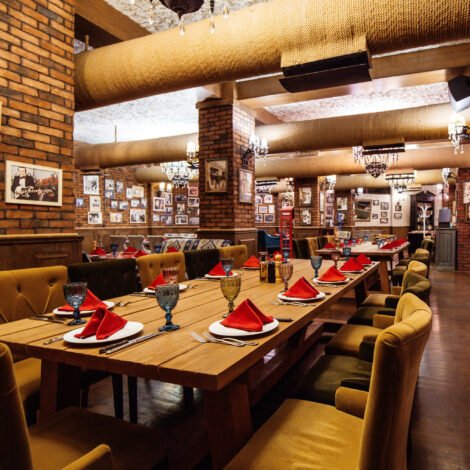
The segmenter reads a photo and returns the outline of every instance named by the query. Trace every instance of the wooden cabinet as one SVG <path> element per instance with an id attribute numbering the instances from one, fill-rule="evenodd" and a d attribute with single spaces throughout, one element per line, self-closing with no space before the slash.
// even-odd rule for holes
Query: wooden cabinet
<path id="1" fill-rule="evenodd" d="M 456 251 L 457 233 L 456 229 L 446 228 L 438 228 L 436 231 L 436 243 L 435 266 L 437 270 L 443 270 L 452 271 L 456 269 Z"/>

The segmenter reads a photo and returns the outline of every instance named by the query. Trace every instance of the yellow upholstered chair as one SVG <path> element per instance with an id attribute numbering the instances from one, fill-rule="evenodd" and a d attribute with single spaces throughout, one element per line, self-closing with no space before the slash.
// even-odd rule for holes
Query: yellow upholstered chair
<path id="1" fill-rule="evenodd" d="M 221 259 L 223 257 L 234 258 L 234 268 L 241 268 L 247 259 L 247 249 L 246 245 L 233 245 L 235 246 L 230 246 L 219 248 L 220 255 Z"/>
<path id="2" fill-rule="evenodd" d="M 173 253 L 152 254 L 137 258 L 137 264 L 140 276 L 141 283 L 144 288 L 151 284 L 156 277 L 160 274 L 163 268 L 170 267 L 179 267 L 178 280 L 179 282 L 183 282 L 186 278 L 186 269 L 184 253 L 182 252 L 175 252 Z"/>
<path id="3" fill-rule="evenodd" d="M 309 246 L 309 254 L 310 256 L 314 256 L 316 255 L 316 251 L 319 249 L 318 242 L 318 237 L 307 237 L 307 239 Z"/>
<path id="4" fill-rule="evenodd" d="M 410 262 L 408 266 L 408 270 L 412 271 L 419 275 L 427 278 L 428 276 L 428 266 L 420 261 L 414 260 Z"/>
<path id="5" fill-rule="evenodd" d="M 166 446 L 164 437 L 149 429 L 112 418 L 92 413 L 82 409 L 69 408 L 58 413 L 48 420 L 42 420 L 40 424 L 27 429 L 20 397 L 16 384 L 10 351 L 5 345 L 0 344 L 0 425 L 0 467 L 6 469 L 31 470 L 57 470 L 61 469 L 76 470 L 83 469 L 96 470 L 127 469 L 132 468 L 151 469 L 165 458 Z"/>
<path id="6" fill-rule="evenodd" d="M 328 243 L 335 244 L 335 237 L 336 239 L 335 235 L 326 235 L 327 244 Z"/>
<path id="7" fill-rule="evenodd" d="M 367 469 L 374 470 L 407 470 L 407 441 L 410 417 L 421 358 L 431 327 L 431 313 L 426 309 L 417 311 L 407 319 L 393 325 L 382 332 L 376 342 L 369 393 L 362 391 L 340 387 L 336 393 L 336 407 L 302 400 L 287 400 L 268 421 L 264 424 L 226 468 L 232 470 L 253 470 L 306 468 L 314 470 L 334 469 L 339 470 Z"/>
<path id="8" fill-rule="evenodd" d="M 23 319 L 33 315 L 40 315 L 50 312 L 55 308 L 65 304 L 63 292 L 63 286 L 67 281 L 67 269 L 62 266 L 0 271 L 0 323 L 4 323 Z M 40 385 L 41 361 L 33 358 L 17 359 L 14 368 L 19 392 L 24 404 L 28 422 L 34 421 L 35 413 L 39 403 L 38 394 Z"/>

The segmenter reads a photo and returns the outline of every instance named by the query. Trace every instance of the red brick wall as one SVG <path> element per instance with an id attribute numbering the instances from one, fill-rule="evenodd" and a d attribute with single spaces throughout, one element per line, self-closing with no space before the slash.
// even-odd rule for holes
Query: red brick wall
<path id="1" fill-rule="evenodd" d="M 320 190 L 317 177 L 313 177 L 311 178 L 298 178 L 294 180 L 294 195 L 295 199 L 294 206 L 294 226 L 306 226 L 301 223 L 301 215 L 304 210 L 309 210 L 311 217 L 311 226 L 320 226 L 319 197 Z M 312 188 L 312 204 L 309 206 L 301 206 L 299 198 L 300 196 L 300 188 Z"/>
<path id="2" fill-rule="evenodd" d="M 457 209 L 457 269 L 463 271 L 470 271 L 470 222 L 466 222 L 466 208 L 463 202 L 463 188 L 465 182 L 470 182 L 470 168 L 458 169 L 458 180 L 456 193 Z"/>
<path id="3" fill-rule="evenodd" d="M 0 181 L 0 234 L 23 233 L 66 232 L 73 231 L 74 225 L 72 152 L 73 140 L 74 86 L 73 82 L 74 66 L 73 57 L 74 11 L 73 0 L 1 0 L 0 5 L 0 99 L 3 103 L 2 126 L 0 133 L 0 173 L 3 177 Z M 5 159 L 63 169 L 63 207 L 52 207 L 5 203 Z"/>
<path id="4" fill-rule="evenodd" d="M 215 104 L 209 107 L 204 103 L 199 109 L 199 128 L 200 164 L 199 190 L 200 198 L 200 229 L 210 229 L 214 228 L 225 229 L 254 227 L 254 187 L 252 197 L 252 203 L 239 203 L 239 175 L 243 150 L 247 147 L 250 135 L 254 130 L 255 122 L 253 117 L 240 106 L 232 104 Z M 211 158 L 226 159 L 228 163 L 227 174 L 227 193 L 207 193 L 205 173 L 206 160 Z M 248 170 L 253 171 L 253 187 L 254 185 L 254 161 L 252 157 Z"/>

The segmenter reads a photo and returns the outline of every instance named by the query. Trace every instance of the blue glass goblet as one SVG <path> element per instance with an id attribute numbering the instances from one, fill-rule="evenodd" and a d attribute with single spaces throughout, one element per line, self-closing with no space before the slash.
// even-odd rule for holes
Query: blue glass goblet
<path id="1" fill-rule="evenodd" d="M 220 259 L 223 269 L 226 274 L 226 275 L 228 278 L 233 267 L 234 261 L 234 259 L 229 257 L 228 257 L 226 258 L 222 258 Z"/>
<path id="2" fill-rule="evenodd" d="M 357 239 L 355 238 L 351 238 L 352 247 L 355 247 L 357 242 Z"/>
<path id="3" fill-rule="evenodd" d="M 352 250 L 351 247 L 344 247 L 343 250 L 343 255 L 345 256 L 346 260 L 347 261 L 348 261 L 351 255 Z"/>
<path id="4" fill-rule="evenodd" d="M 290 252 L 290 250 L 283 250 L 283 258 L 285 262 L 287 262 L 289 258 Z"/>
<path id="5" fill-rule="evenodd" d="M 368 235 L 365 235 L 364 238 L 364 242 L 368 242 L 369 238 Z"/>
<path id="6" fill-rule="evenodd" d="M 322 264 L 322 257 L 320 256 L 313 256 L 309 259 L 311 260 L 311 264 L 313 268 L 315 271 L 315 278 L 318 278 L 319 274 L 319 270 Z"/>
<path id="7" fill-rule="evenodd" d="M 79 325 L 87 322 L 82 319 L 81 320 L 79 307 L 83 304 L 87 294 L 87 283 L 83 282 L 76 282 L 72 283 L 64 284 L 63 289 L 65 299 L 68 305 L 69 305 L 74 309 L 73 314 L 73 320 L 67 324 L 69 325 Z"/>
<path id="8" fill-rule="evenodd" d="M 156 297 L 158 304 L 166 313 L 165 317 L 166 321 L 165 325 L 159 328 L 159 331 L 172 331 L 177 330 L 181 326 L 173 324 L 172 319 L 172 309 L 177 305 L 179 298 L 179 284 L 171 284 L 169 285 L 163 285 L 157 286 L 156 291 Z"/>
<path id="9" fill-rule="evenodd" d="M 118 248 L 118 244 L 113 243 L 112 245 L 111 243 L 111 249 L 113 258 L 114 257 L 116 257 Z"/>

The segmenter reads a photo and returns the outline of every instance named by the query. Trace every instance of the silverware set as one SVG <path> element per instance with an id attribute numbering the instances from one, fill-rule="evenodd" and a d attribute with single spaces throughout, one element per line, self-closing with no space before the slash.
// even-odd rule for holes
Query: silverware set
<path id="1" fill-rule="evenodd" d="M 52 323 L 64 324 L 63 325 L 67 324 L 67 321 L 60 319 L 58 319 L 54 317 L 42 315 L 37 315 L 29 317 L 29 319 L 34 320 L 42 321 Z"/>
<path id="2" fill-rule="evenodd" d="M 197 341 L 203 344 L 210 343 L 215 343 L 228 345 L 237 347 L 252 346 L 257 346 L 259 342 L 249 341 L 245 341 L 234 338 L 225 337 L 223 338 L 217 338 L 208 333 L 203 333 L 204 337 L 195 332 L 191 332 L 191 336 Z"/>
<path id="3" fill-rule="evenodd" d="M 114 343 L 108 346 L 104 347 L 99 350 L 99 354 L 104 354 L 108 355 L 122 350 L 132 346 L 162 335 L 166 333 L 166 331 L 160 331 L 152 333 L 132 339 L 124 340 L 117 343 Z"/>
<path id="4" fill-rule="evenodd" d="M 285 301 L 277 300 L 272 302 L 273 305 L 278 306 L 282 305 L 291 306 L 308 307 L 313 305 L 314 304 L 301 302 L 295 301 Z"/>

